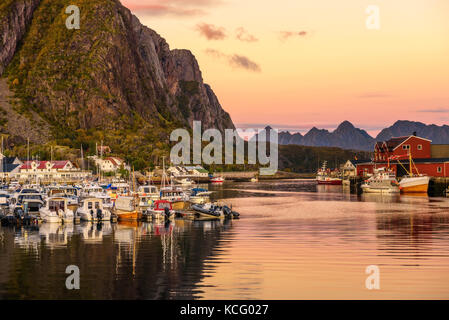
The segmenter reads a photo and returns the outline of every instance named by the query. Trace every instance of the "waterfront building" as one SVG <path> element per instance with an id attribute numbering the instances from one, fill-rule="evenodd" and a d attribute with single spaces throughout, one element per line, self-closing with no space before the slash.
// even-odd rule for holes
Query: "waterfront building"
<path id="1" fill-rule="evenodd" d="M 390 139 L 386 141 L 377 142 L 374 148 L 374 158 L 372 162 L 357 163 L 357 176 L 364 176 L 373 174 L 375 168 L 390 167 L 398 177 L 406 176 L 410 166 L 409 155 L 410 153 L 413 161 L 412 167 L 414 174 L 422 174 L 434 177 L 449 177 L 449 145 L 432 145 L 432 141 L 418 136 L 415 134 L 410 136 L 396 137 Z"/>
<path id="2" fill-rule="evenodd" d="M 12 178 L 24 182 L 38 181 L 42 183 L 59 182 L 64 182 L 81 181 L 89 178 L 93 175 L 88 171 L 83 171 L 70 161 L 66 160 L 62 161 L 38 161 L 35 160 L 31 161 L 25 161 L 19 168 Z"/>

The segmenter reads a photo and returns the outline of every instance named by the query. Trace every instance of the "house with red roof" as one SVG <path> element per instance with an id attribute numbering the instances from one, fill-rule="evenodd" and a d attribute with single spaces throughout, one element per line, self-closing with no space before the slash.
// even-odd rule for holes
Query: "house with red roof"
<path id="1" fill-rule="evenodd" d="M 16 178 L 23 181 L 35 181 L 36 179 L 42 181 L 75 181 L 87 179 L 91 176 L 90 172 L 80 170 L 75 164 L 68 160 L 60 161 L 41 161 L 33 160 L 31 161 L 26 161 L 19 167 L 19 171 L 16 175 Z"/>
<path id="2" fill-rule="evenodd" d="M 90 157 L 100 169 L 103 172 L 115 172 L 119 170 L 123 167 L 127 170 L 129 170 L 129 168 L 126 164 L 124 160 L 118 157 L 110 157 L 104 158 L 102 159 L 96 156 L 91 156 L 93 157 Z"/>
<path id="3" fill-rule="evenodd" d="M 375 168 L 389 167 L 400 177 L 407 175 L 410 165 L 410 155 L 413 163 L 412 168 L 414 174 L 424 174 L 433 177 L 449 177 L 449 145 L 433 145 L 431 140 L 423 138 L 414 134 L 409 136 L 397 137 L 392 138 L 386 141 L 376 142 L 374 149 L 374 156 L 371 162 L 363 162 L 357 164 L 357 175 L 362 177 L 373 173 Z"/>

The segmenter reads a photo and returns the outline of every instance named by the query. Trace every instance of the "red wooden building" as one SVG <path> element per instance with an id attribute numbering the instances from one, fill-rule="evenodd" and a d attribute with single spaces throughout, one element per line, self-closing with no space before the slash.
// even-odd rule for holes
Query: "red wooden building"
<path id="1" fill-rule="evenodd" d="M 405 176 L 410 167 L 409 160 L 409 154 L 411 154 L 414 164 L 412 165 L 413 173 L 424 174 L 434 177 L 449 177 L 449 153 L 444 157 L 435 158 L 432 154 L 432 147 L 431 140 L 412 135 L 413 136 L 397 137 L 393 138 L 387 141 L 377 142 L 374 149 L 374 156 L 373 161 L 357 164 L 357 175 L 364 176 L 368 174 L 372 174 L 375 168 L 389 167 L 396 172 L 397 176 Z"/>

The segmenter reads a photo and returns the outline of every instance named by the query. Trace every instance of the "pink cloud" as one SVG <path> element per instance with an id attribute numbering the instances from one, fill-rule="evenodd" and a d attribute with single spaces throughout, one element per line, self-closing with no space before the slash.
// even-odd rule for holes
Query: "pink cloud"
<path id="1" fill-rule="evenodd" d="M 298 36 L 299 37 L 304 37 L 308 35 L 308 32 L 304 31 L 298 31 L 300 32 L 294 31 L 296 32 L 290 31 L 281 31 L 280 34 L 280 36 L 282 40 L 286 40 L 292 37 Z"/>
<path id="2" fill-rule="evenodd" d="M 257 42 L 258 40 L 256 37 L 250 34 L 242 27 L 241 27 L 236 30 L 236 36 L 238 40 L 246 42 Z"/>
<path id="3" fill-rule="evenodd" d="M 249 59 L 248 57 L 236 54 L 230 55 L 226 54 L 214 49 L 205 49 L 205 53 L 214 58 L 219 59 L 224 59 L 231 67 L 236 68 L 244 69 L 248 71 L 255 72 L 261 72 L 261 68 L 259 64 Z"/>
<path id="4" fill-rule="evenodd" d="M 209 40 L 222 40 L 226 38 L 226 32 L 224 28 L 215 26 L 211 24 L 201 23 L 196 26 L 196 29 L 198 32 Z"/>

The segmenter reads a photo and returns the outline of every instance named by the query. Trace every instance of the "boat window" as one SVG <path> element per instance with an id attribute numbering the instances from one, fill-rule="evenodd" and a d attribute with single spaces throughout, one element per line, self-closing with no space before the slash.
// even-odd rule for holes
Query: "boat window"
<path id="1" fill-rule="evenodd" d="M 99 202 L 95 202 L 95 209 L 99 209 L 100 207 L 100 203 Z"/>
<path id="2" fill-rule="evenodd" d="M 92 209 L 93 207 L 92 202 L 88 202 L 88 209 Z"/>

